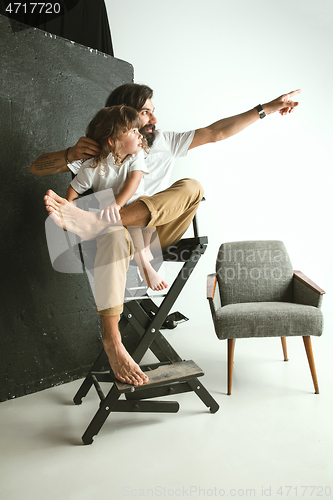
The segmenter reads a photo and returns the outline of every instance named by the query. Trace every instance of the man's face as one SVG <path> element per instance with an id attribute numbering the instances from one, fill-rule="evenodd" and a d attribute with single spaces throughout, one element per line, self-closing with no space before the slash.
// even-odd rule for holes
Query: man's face
<path id="1" fill-rule="evenodd" d="M 151 99 L 147 99 L 147 100 L 141 110 L 138 111 L 140 117 L 141 123 L 140 133 L 146 137 L 149 147 L 151 147 L 154 141 L 155 137 L 155 124 L 157 123 L 157 119 L 154 115 L 154 107 Z"/>

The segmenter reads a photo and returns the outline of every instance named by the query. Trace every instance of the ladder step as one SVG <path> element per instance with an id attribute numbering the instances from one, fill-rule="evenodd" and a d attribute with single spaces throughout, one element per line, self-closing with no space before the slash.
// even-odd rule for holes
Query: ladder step
<path id="1" fill-rule="evenodd" d="M 127 392 L 132 392 L 159 386 L 161 386 L 191 378 L 196 378 L 204 375 L 203 371 L 192 359 L 187 361 L 175 362 L 176 363 L 162 365 L 155 369 L 145 372 L 149 376 L 149 381 L 143 385 L 137 386 L 122 383 L 116 380 L 115 383 L 119 391 L 126 393 Z"/>

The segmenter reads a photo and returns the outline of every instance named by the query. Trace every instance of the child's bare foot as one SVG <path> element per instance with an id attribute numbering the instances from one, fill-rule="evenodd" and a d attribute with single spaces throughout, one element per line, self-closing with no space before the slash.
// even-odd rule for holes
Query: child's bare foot
<path id="1" fill-rule="evenodd" d="M 135 255 L 135 259 L 138 265 L 140 272 L 142 278 L 151 289 L 155 291 L 160 291 L 167 288 L 168 285 L 159 275 L 153 268 L 150 263 L 150 262 L 145 259 L 141 253 Z"/>

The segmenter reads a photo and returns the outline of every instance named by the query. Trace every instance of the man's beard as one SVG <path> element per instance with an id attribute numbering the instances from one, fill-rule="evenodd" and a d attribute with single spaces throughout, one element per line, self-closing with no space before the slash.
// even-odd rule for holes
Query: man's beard
<path id="1" fill-rule="evenodd" d="M 138 131 L 146 138 L 149 147 L 151 147 L 153 145 L 156 135 L 155 129 L 155 125 L 151 125 L 147 124 Z M 148 129 L 152 129 L 152 132 L 147 132 L 146 130 Z"/>

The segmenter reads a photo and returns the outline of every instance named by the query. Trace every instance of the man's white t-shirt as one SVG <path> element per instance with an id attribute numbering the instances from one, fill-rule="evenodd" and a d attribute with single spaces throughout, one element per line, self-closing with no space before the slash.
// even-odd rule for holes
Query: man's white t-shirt
<path id="1" fill-rule="evenodd" d="M 169 186 L 169 181 L 172 168 L 177 157 L 185 157 L 193 140 L 195 131 L 190 131 L 182 133 L 172 132 L 163 132 L 157 129 L 155 140 L 150 150 L 149 154 L 144 153 L 146 167 L 150 174 L 144 177 L 144 186 L 145 194 L 149 196 L 165 189 Z M 75 175 L 80 168 L 82 163 L 80 160 L 67 165 Z"/>
<path id="2" fill-rule="evenodd" d="M 120 167 L 114 164 L 112 153 L 97 166 L 95 168 L 93 159 L 81 163 L 81 166 L 76 176 L 71 183 L 72 188 L 79 194 L 82 194 L 89 189 L 93 189 L 94 193 L 106 190 L 112 188 L 115 197 L 120 193 L 127 179 L 130 172 L 139 170 L 145 174 L 149 174 L 146 164 L 143 149 L 138 154 L 132 155 L 124 160 Z M 143 177 L 136 191 L 126 204 L 132 203 L 140 196 L 146 194 L 144 177 Z"/>

